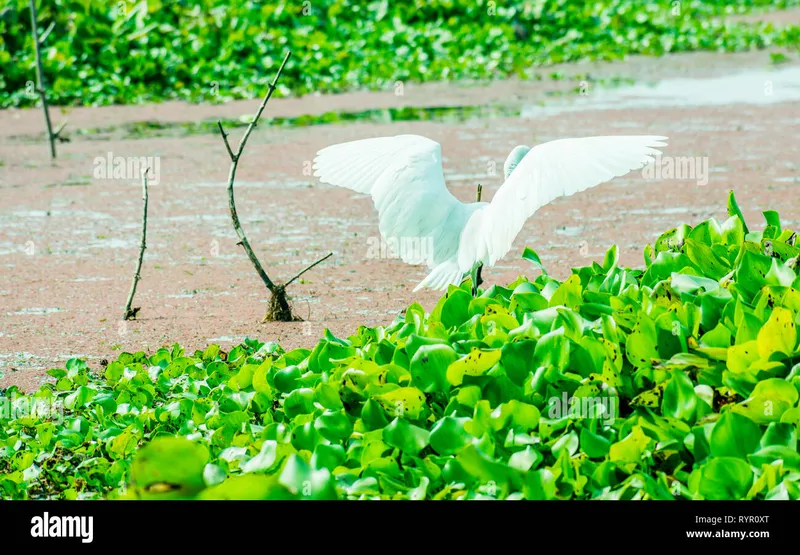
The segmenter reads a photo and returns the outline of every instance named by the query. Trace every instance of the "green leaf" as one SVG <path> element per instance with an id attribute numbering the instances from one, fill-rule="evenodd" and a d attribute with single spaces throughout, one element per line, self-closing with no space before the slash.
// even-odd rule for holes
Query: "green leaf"
<path id="1" fill-rule="evenodd" d="M 785 380 L 778 378 L 770 378 L 757 383 L 750 397 L 744 401 L 732 407 L 732 411 L 746 417 L 759 424 L 766 424 L 779 421 L 785 412 L 796 405 L 798 400 L 798 390 L 791 384 Z"/>
<path id="2" fill-rule="evenodd" d="M 350 437 L 353 431 L 353 425 L 344 410 L 334 411 L 328 410 L 317 418 L 315 422 L 315 427 L 320 434 L 326 439 L 330 441 L 338 441 L 345 440 Z"/>
<path id="3" fill-rule="evenodd" d="M 768 210 L 763 212 L 763 214 L 768 225 L 776 227 L 779 234 L 781 230 L 781 225 L 780 218 L 778 212 L 772 210 Z"/>
<path id="4" fill-rule="evenodd" d="M 456 459 L 467 473 L 483 483 L 493 482 L 496 484 L 502 484 L 515 481 L 517 471 L 504 464 L 495 461 L 479 450 L 474 445 L 470 444 L 460 451 Z"/>
<path id="5" fill-rule="evenodd" d="M 768 427 L 761 439 L 760 444 L 762 448 L 773 446 L 778 446 L 785 447 L 797 451 L 797 427 L 788 423 L 782 423 L 772 422 Z"/>
<path id="6" fill-rule="evenodd" d="M 711 454 L 716 457 L 735 457 L 744 458 L 755 450 L 759 444 L 761 437 L 761 431 L 758 425 L 748 418 L 734 412 L 728 411 L 722 415 L 715 425 L 711 433 L 710 444 Z"/>
<path id="7" fill-rule="evenodd" d="M 235 391 L 241 391 L 249 388 L 252 384 L 253 377 L 255 372 L 260 367 L 250 364 L 244 364 L 237 374 L 230 378 L 228 382 L 229 387 Z"/>
<path id="8" fill-rule="evenodd" d="M 501 350 L 501 362 L 509 378 L 516 384 L 521 386 L 530 373 L 529 361 L 533 358 L 536 346 L 536 342 L 532 340 L 522 340 L 504 344 Z"/>
<path id="9" fill-rule="evenodd" d="M 272 396 L 272 389 L 268 381 L 268 374 L 271 368 L 271 362 L 268 360 L 261 364 L 254 373 L 252 379 L 252 385 L 255 391 L 271 396 Z"/>
<path id="10" fill-rule="evenodd" d="M 786 357 L 791 356 L 794 352 L 797 341 L 797 333 L 793 314 L 787 309 L 780 307 L 775 307 L 772 312 L 768 320 L 758 332 L 758 350 L 760 358 L 766 360 L 771 358 L 773 354 L 780 353 Z"/>
<path id="11" fill-rule="evenodd" d="M 70 394 L 65 397 L 64 404 L 65 408 L 72 410 L 77 410 L 84 407 L 89 404 L 92 399 L 96 394 L 96 390 L 85 386 L 80 386 L 75 392 Z"/>
<path id="12" fill-rule="evenodd" d="M 441 299 L 431 314 L 431 320 L 440 322 L 447 330 L 459 326 L 469 319 L 469 307 L 472 300 L 472 296 L 464 290 L 451 285 L 449 290 Z"/>
<path id="13" fill-rule="evenodd" d="M 604 437 L 591 431 L 586 428 L 582 428 L 580 435 L 580 447 L 582 452 L 586 454 L 590 458 L 603 458 L 610 453 L 611 442 Z"/>
<path id="14" fill-rule="evenodd" d="M 290 494 L 278 482 L 275 476 L 248 474 L 228 478 L 223 482 L 204 490 L 198 495 L 197 499 L 208 500 L 257 500 L 284 499 L 291 498 Z"/>
<path id="15" fill-rule="evenodd" d="M 528 247 L 526 246 L 521 257 L 525 260 L 527 260 L 533 264 L 534 268 L 540 270 L 544 275 L 548 275 L 537 253 Z"/>
<path id="16" fill-rule="evenodd" d="M 415 455 L 429 444 L 430 437 L 430 433 L 424 429 L 408 423 L 405 419 L 395 418 L 383 431 L 383 440 L 389 445 L 411 455 Z"/>
<path id="17" fill-rule="evenodd" d="M 423 392 L 446 391 L 450 388 L 447 376 L 448 367 L 459 357 L 449 345 L 422 345 L 414 354 L 410 362 L 409 370 L 412 377 L 412 384 Z"/>
<path id="18" fill-rule="evenodd" d="M 205 488 L 204 471 L 209 458 L 209 450 L 204 446 L 179 437 L 157 437 L 138 451 L 131 465 L 131 484 L 142 499 L 189 499 Z"/>
<path id="19" fill-rule="evenodd" d="M 218 465 L 212 464 L 206 464 L 203 474 L 204 482 L 207 487 L 211 487 L 221 483 L 227 478 L 227 474 L 223 468 Z"/>
<path id="20" fill-rule="evenodd" d="M 483 350 L 473 347 L 469 354 L 455 361 L 451 361 L 448 365 L 445 372 L 447 381 L 451 384 L 456 386 L 461 385 L 465 376 L 480 376 L 487 372 L 499 362 L 502 354 L 501 350 Z"/>
<path id="21" fill-rule="evenodd" d="M 344 408 L 337 388 L 330 384 L 326 383 L 320 383 L 317 387 L 315 393 L 315 400 L 327 409 L 335 411 Z"/>
<path id="22" fill-rule="evenodd" d="M 274 386 L 281 392 L 286 393 L 290 393 L 298 386 L 298 382 L 302 374 L 301 370 L 296 365 L 290 365 L 278 370 L 275 374 L 273 380 Z"/>
<path id="23" fill-rule="evenodd" d="M 704 275 L 716 280 L 720 279 L 730 271 L 730 267 L 727 261 L 717 255 L 710 247 L 691 238 L 687 238 L 684 246 L 687 257 L 702 271 Z"/>
<path id="24" fill-rule="evenodd" d="M 329 500 L 338 499 L 331 474 L 327 469 L 313 470 L 308 463 L 296 454 L 291 454 L 287 460 L 278 479 L 280 484 L 286 488 L 292 496 L 296 498 L 316 500 Z"/>
<path id="25" fill-rule="evenodd" d="M 726 457 L 713 458 L 703 466 L 699 483 L 699 490 L 705 499 L 712 500 L 735 500 L 742 499 L 749 489 L 753 480 L 753 472 L 749 464 L 740 458 Z"/>
<path id="26" fill-rule="evenodd" d="M 674 371 L 672 377 L 664 390 L 661 407 L 663 415 L 685 421 L 691 424 L 694 422 L 697 408 L 698 398 L 691 380 L 688 375 L 680 371 Z"/>
<path id="27" fill-rule="evenodd" d="M 523 450 L 513 453 L 509 458 L 509 467 L 516 469 L 522 472 L 527 472 L 536 466 L 543 460 L 543 456 L 537 451 L 530 446 L 526 446 Z"/>
<path id="28" fill-rule="evenodd" d="M 271 440 L 264 441 L 258 454 L 242 463 L 240 467 L 244 473 L 261 472 L 266 471 L 272 468 L 278 460 L 278 445 L 276 441 Z"/>
<path id="29" fill-rule="evenodd" d="M 626 355 L 631 364 L 638 368 L 650 366 L 653 359 L 658 359 L 659 357 L 656 347 L 657 343 L 657 337 L 655 325 L 651 318 L 643 313 L 626 341 Z"/>
<path id="30" fill-rule="evenodd" d="M 368 430 L 377 430 L 382 428 L 389 424 L 386 413 L 381 404 L 374 400 L 368 399 L 363 405 L 361 413 L 361 419 Z"/>
<path id="31" fill-rule="evenodd" d="M 744 218 L 735 198 L 734 191 L 730 190 L 728 198 L 728 204 L 727 206 L 728 216 L 734 216 L 738 217 L 741 222 L 744 229 L 744 233 L 748 235 L 749 231 Z"/>
<path id="32" fill-rule="evenodd" d="M 285 399 L 283 405 L 284 411 L 288 418 L 292 419 L 301 414 L 308 414 L 314 411 L 314 407 L 315 395 L 313 390 L 308 388 L 303 388 L 292 391 Z"/>
<path id="33" fill-rule="evenodd" d="M 392 418 L 397 417 L 409 418 L 413 420 L 419 419 L 427 409 L 425 394 L 417 388 L 411 387 L 401 387 L 379 395 L 374 397 L 375 400 Z"/>
<path id="34" fill-rule="evenodd" d="M 465 431 L 465 423 L 471 419 L 463 417 L 446 416 L 439 420 L 433 427 L 430 433 L 430 444 L 433 449 L 441 455 L 454 455 L 470 442 L 472 436 Z"/>
<path id="35" fill-rule="evenodd" d="M 651 440 L 645 435 L 641 426 L 637 425 L 632 428 L 631 433 L 621 440 L 611 445 L 609 452 L 609 460 L 618 464 L 629 472 L 640 462 Z"/>

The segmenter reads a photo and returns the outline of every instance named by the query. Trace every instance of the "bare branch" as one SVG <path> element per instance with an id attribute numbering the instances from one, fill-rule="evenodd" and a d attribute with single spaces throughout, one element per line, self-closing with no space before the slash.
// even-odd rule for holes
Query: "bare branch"
<path id="1" fill-rule="evenodd" d="M 300 277 L 305 273 L 317 265 L 329 258 L 333 254 L 332 252 L 324 257 L 318 260 L 300 272 L 288 281 L 283 287 L 287 287 L 293 282 Z"/>
<path id="2" fill-rule="evenodd" d="M 63 124 L 58 132 L 54 133 L 53 130 L 49 112 L 49 108 L 46 93 L 46 86 L 42 67 L 40 47 L 41 43 L 46 39 L 52 29 L 53 25 L 47 30 L 41 39 L 39 36 L 35 0 L 30 0 L 31 23 L 35 49 L 37 74 L 37 91 L 41 99 L 47 130 L 47 134 L 50 144 L 51 158 L 56 159 L 56 149 L 55 144 L 58 137 L 58 133 L 63 129 Z"/>
<path id="3" fill-rule="evenodd" d="M 228 134 L 224 130 L 221 121 L 218 121 L 218 126 L 224 142 L 226 148 L 228 152 L 232 162 L 236 162 L 236 155 L 233 153 L 228 140 Z"/>
<path id="4" fill-rule="evenodd" d="M 258 110 L 256 115 L 249 125 L 237 148 L 237 152 L 233 153 L 222 125 L 219 121 L 218 126 L 232 161 L 227 186 L 229 202 L 229 207 L 234 228 L 241 244 L 263 282 L 273 295 L 278 288 L 265 272 L 260 262 L 252 249 L 240 223 L 235 205 L 234 188 L 234 182 L 239 160 L 249 136 L 265 108 L 267 103 L 275 89 L 275 85 L 291 53 L 287 51 L 284 59 Z"/>
<path id="5" fill-rule="evenodd" d="M 144 252 L 146 248 L 146 236 L 148 205 L 148 191 L 147 174 L 150 168 L 146 168 L 142 174 L 143 202 L 142 231 L 139 254 L 136 268 L 123 317 L 123 320 L 128 320 L 135 317 L 140 309 L 131 307 L 138 282 L 141 278 L 140 272 L 143 260 Z"/>
<path id="6" fill-rule="evenodd" d="M 269 89 L 262 102 L 254 118 L 249 125 L 238 146 L 236 156 L 237 160 L 241 155 L 245 145 L 253 129 L 254 129 L 275 89 L 278 80 L 292 52 L 288 50 L 280 66 L 272 83 L 269 85 Z"/>
<path id="7" fill-rule="evenodd" d="M 65 120 L 53 133 L 54 140 L 55 139 L 59 139 L 61 134 L 61 133 L 66 126 L 67 125 L 68 121 Z"/>
<path id="8" fill-rule="evenodd" d="M 46 41 L 50 33 L 51 33 L 55 26 L 55 21 L 51 21 L 51 22 L 48 28 L 44 31 L 39 39 L 39 44 L 44 44 Z"/>
<path id="9" fill-rule="evenodd" d="M 263 321 L 296 321 L 302 319 L 293 314 L 286 293 L 287 286 L 313 267 L 330 257 L 333 253 L 329 254 L 302 271 L 285 284 L 277 285 L 269 278 L 251 247 L 239 221 L 235 203 L 234 188 L 235 175 L 248 138 L 257 124 L 268 102 L 275 90 L 279 78 L 292 52 L 287 51 L 285 56 L 256 113 L 241 139 L 235 153 L 233 152 L 221 122 L 218 120 L 218 127 L 231 161 L 227 187 L 230 213 L 234 229 L 239 239 L 237 244 L 242 246 L 255 269 L 271 294 L 268 310 Z"/>

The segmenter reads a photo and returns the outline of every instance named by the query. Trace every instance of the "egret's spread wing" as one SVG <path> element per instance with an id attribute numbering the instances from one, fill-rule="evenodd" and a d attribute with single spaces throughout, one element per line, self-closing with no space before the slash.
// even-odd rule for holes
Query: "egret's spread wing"
<path id="1" fill-rule="evenodd" d="M 511 249 L 513 242 L 527 220 L 539 209 L 559 197 L 575 194 L 647 165 L 660 152 L 653 147 L 665 146 L 666 136 L 600 136 L 594 137 L 556 140 L 535 146 L 520 162 L 497 192 L 489 205 L 474 213 L 464 229 L 459 250 L 459 266 L 466 273 L 476 261 L 486 261 L 491 266 Z"/>
<path id="2" fill-rule="evenodd" d="M 314 161 L 314 174 L 321 182 L 371 195 L 379 215 L 379 227 L 384 239 L 390 240 L 388 247 L 405 262 L 415 264 L 426 262 L 431 266 L 456 254 L 460 228 L 454 233 L 447 232 L 452 213 L 460 213 L 463 206 L 445 187 L 440 143 L 414 134 L 358 140 L 330 146 L 318 151 Z"/>

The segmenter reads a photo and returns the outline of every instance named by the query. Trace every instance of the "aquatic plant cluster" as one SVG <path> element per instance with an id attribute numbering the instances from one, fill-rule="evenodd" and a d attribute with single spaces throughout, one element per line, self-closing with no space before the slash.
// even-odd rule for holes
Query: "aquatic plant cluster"
<path id="1" fill-rule="evenodd" d="M 281 95 L 339 92 L 361 88 L 399 92 L 406 82 L 539 76 L 543 66 L 587 59 L 612 60 L 632 54 L 658 55 L 699 50 L 732 52 L 775 46 L 797 49 L 800 42 L 800 26 L 777 28 L 767 23 L 724 22 L 719 16 L 800 5 L 800 0 L 685 0 L 670 2 L 644 2 L 632 0 L 602 0 L 590 2 L 551 0 L 496 2 L 492 0 L 431 0 L 408 2 L 345 0 L 274 1 L 238 0 L 200 0 L 193 2 L 165 2 L 161 0 L 53 0 L 37 3 L 44 67 L 50 102 L 56 105 L 132 104 L 170 99 L 211 102 L 260 97 L 287 47 L 294 52 L 279 85 Z M 0 0 L 0 107 L 35 105 L 39 97 L 35 89 L 35 60 L 27 0 Z"/>
<path id="2" fill-rule="evenodd" d="M 177 345 L 150 353 L 124 353 L 92 370 L 78 358 L 48 372 L 51 380 L 29 396 L 12 386 L 0 396 L 0 494 L 3 498 L 140 499 L 800 499 L 800 455 L 797 447 L 800 377 L 797 325 L 800 313 L 800 279 L 796 271 L 800 250 L 794 230 L 783 229 L 777 212 L 764 211 L 765 225 L 760 231 L 749 229 L 731 192 L 727 218 L 671 228 L 645 249 L 643 268 L 620 267 L 616 245 L 600 261 L 575 269 L 563 282 L 549 275 L 534 250 L 523 251 L 536 278 L 521 276 L 506 287 L 494 285 L 472 297 L 470 280 L 448 290 L 429 313 L 415 302 L 389 326 L 360 327 L 345 339 L 326 331 L 314 348 L 285 351 L 278 344 L 250 339 L 226 352 L 217 345 L 189 354 Z"/>

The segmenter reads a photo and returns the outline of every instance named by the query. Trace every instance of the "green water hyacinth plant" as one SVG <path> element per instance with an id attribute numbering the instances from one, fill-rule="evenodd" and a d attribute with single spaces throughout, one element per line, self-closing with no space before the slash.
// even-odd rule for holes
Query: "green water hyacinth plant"
<path id="1" fill-rule="evenodd" d="M 747 226 L 731 192 L 727 218 L 669 230 L 645 248 L 642 269 L 621 268 L 616 247 L 610 247 L 602 261 L 576 269 L 562 282 L 547 274 L 535 252 L 527 248 L 523 256 L 534 264 L 535 279 L 520 277 L 506 287 L 493 286 L 473 298 L 469 281 L 450 289 L 429 313 L 414 303 L 389 327 L 360 327 L 346 340 L 327 332 L 313 348 L 284 351 L 279 345 L 250 339 L 227 352 L 214 345 L 189 355 L 177 345 L 152 353 L 124 353 L 96 373 L 77 358 L 48 373 L 55 379 L 27 398 L 13 387 L 4 392 L 0 429 L 0 492 L 4 498 L 125 499 L 688 499 L 799 499 L 800 457 L 797 446 L 800 376 L 797 328 L 800 298 L 795 232 L 782 228 L 777 212 L 765 211 L 765 225 L 757 232 Z M 22 399 L 41 401 L 60 410 L 18 412 Z"/>
<path id="2" fill-rule="evenodd" d="M 652 2 L 633 0 L 597 0 L 590 2 L 562 0 L 424 0 L 410 1 L 316 0 L 312 1 L 196 0 L 187 3 L 158 0 L 38 0 L 39 27 L 46 39 L 42 54 L 43 71 L 49 84 L 47 95 L 53 106 L 89 106 L 181 100 L 202 103 L 218 103 L 261 96 L 269 81 L 264 69 L 277 65 L 288 47 L 293 53 L 279 84 L 279 96 L 330 93 L 367 89 L 401 93 L 408 83 L 473 79 L 485 81 L 501 78 L 564 78 L 549 65 L 589 60 L 618 60 L 630 55 L 660 55 L 695 51 L 738 52 L 778 47 L 794 58 L 800 43 L 800 26 L 724 20 L 723 16 L 798 7 L 800 0 L 691 0 Z M 27 0 L 0 0 L 0 108 L 35 106 L 38 98 L 29 84 L 36 66 Z M 584 74 L 575 81 L 576 93 L 580 81 L 592 79 Z"/>

